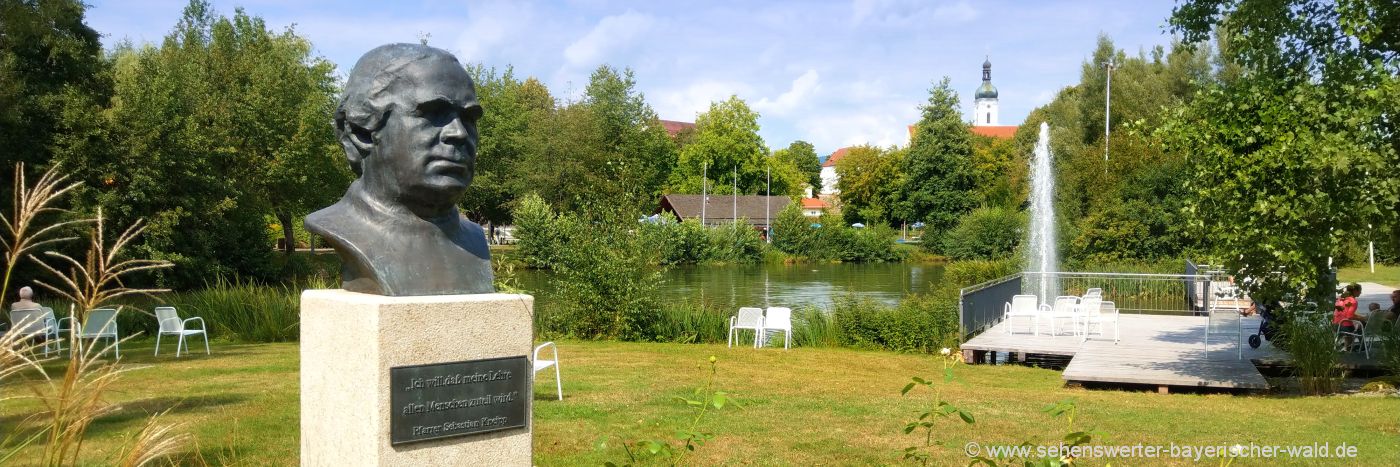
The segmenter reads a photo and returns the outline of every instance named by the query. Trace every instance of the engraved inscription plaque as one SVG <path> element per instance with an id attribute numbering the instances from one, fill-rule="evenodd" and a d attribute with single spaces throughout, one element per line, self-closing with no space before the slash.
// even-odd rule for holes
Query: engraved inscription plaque
<path id="1" fill-rule="evenodd" d="M 391 400 L 391 445 L 483 433 L 526 426 L 527 420 L 526 402 L 532 396 L 530 363 L 525 355 L 481 360 L 397 367 L 390 368 Z"/>

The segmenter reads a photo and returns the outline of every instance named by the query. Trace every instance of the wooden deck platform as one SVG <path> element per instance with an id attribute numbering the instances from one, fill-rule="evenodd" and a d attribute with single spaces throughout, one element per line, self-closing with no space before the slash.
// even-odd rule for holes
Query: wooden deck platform
<path id="1" fill-rule="evenodd" d="M 1073 356 L 1062 375 L 1066 381 L 1154 385 L 1164 392 L 1170 387 L 1202 387 L 1252 390 L 1268 388 L 1267 381 L 1250 360 L 1255 359 L 1278 360 L 1287 356 L 1267 343 L 1256 349 L 1251 349 L 1244 340 L 1258 329 L 1259 318 L 1244 318 L 1241 322 L 1243 331 L 1237 342 L 1234 333 L 1211 333 L 1209 349 L 1204 344 L 1206 317 L 1122 314 L 1119 323 L 1120 340 L 1114 344 L 1111 328 L 1105 336 L 1093 335 L 1084 341 L 1062 328 L 1061 335 L 1049 335 L 1049 325 L 1043 321 L 1040 335 L 1031 335 L 1029 320 L 1015 320 L 1015 334 L 1008 334 L 1005 321 L 962 344 L 963 351 L 1006 352 L 1019 355 L 1034 354 Z"/>

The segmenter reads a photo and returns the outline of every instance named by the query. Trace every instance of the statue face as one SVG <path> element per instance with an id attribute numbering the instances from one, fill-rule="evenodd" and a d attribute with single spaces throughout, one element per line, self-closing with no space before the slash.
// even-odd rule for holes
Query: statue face
<path id="1" fill-rule="evenodd" d="M 454 61 L 438 59 L 416 61 L 404 68 L 401 80 L 389 91 L 394 93 L 395 104 L 388 114 L 384 126 L 375 134 L 374 153 L 364 160 L 364 177 L 371 190 L 388 196 L 410 206 L 437 206 L 454 203 L 472 181 L 478 140 L 476 122 L 482 112 L 469 77 L 463 68 Z"/>

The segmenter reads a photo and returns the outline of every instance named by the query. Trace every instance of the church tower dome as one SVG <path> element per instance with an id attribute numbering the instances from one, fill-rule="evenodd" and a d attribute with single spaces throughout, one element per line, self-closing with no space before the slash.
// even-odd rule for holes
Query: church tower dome
<path id="1" fill-rule="evenodd" d="M 991 64 L 989 60 L 983 62 L 983 71 L 982 84 L 978 89 L 975 95 L 976 100 L 986 98 L 994 99 L 998 98 L 998 93 L 996 88 L 991 83 L 990 72 L 991 74 Z"/>
<path id="2" fill-rule="evenodd" d="M 975 103 L 974 126 L 998 126 L 998 91 L 991 83 L 991 64 L 989 58 L 982 64 L 982 83 L 975 93 Z"/>

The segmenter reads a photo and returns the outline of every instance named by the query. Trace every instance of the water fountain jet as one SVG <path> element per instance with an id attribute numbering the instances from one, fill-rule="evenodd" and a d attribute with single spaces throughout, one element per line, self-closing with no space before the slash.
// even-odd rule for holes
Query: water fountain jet
<path id="1" fill-rule="evenodd" d="M 1049 124 L 1042 121 L 1039 136 L 1031 161 L 1030 171 L 1032 182 L 1029 199 L 1030 209 L 1030 225 L 1028 236 L 1026 272 L 1046 273 L 1057 272 L 1059 267 L 1056 248 L 1053 198 L 1054 192 L 1054 176 L 1051 161 L 1052 156 L 1049 146 Z M 1029 289 L 1038 295 L 1041 303 L 1049 303 L 1058 293 L 1058 281 L 1050 274 L 1033 274 L 1028 276 L 1030 283 Z"/>

